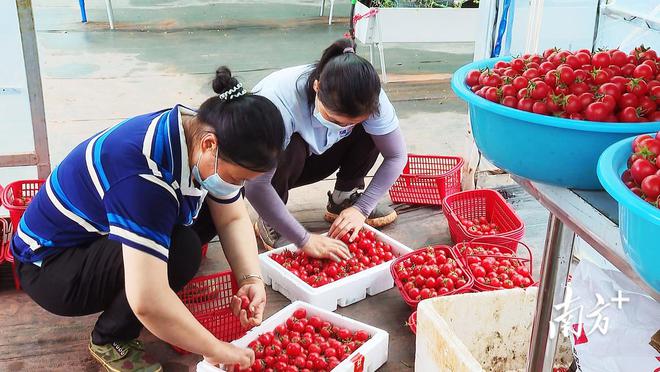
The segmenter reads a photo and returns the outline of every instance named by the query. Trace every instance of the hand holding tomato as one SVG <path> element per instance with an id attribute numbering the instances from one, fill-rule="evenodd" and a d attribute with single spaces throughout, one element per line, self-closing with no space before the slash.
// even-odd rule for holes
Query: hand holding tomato
<path id="1" fill-rule="evenodd" d="M 247 279 L 241 283 L 241 286 L 231 301 L 231 307 L 233 314 L 239 317 L 241 324 L 244 328 L 251 328 L 260 325 L 263 318 L 263 314 L 266 302 L 266 296 L 264 284 L 260 279 Z M 245 301 L 249 301 L 246 305 Z"/>

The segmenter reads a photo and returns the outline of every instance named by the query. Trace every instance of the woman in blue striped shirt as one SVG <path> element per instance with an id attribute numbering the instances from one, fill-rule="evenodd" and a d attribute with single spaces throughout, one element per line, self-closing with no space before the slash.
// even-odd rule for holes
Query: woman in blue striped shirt
<path id="1" fill-rule="evenodd" d="M 260 325 L 266 300 L 258 262 L 256 241 L 242 196 L 242 184 L 274 167 L 284 144 L 284 125 L 278 109 L 267 98 L 247 93 L 225 66 L 217 70 L 212 89 L 218 94 L 206 100 L 196 112 L 178 104 L 172 108 L 131 118 L 94 136 L 77 146 L 55 169 L 29 206 L 19 225 L 11 247 L 18 264 L 18 273 L 22 287 L 31 298 L 48 311 L 61 316 L 78 316 L 102 312 L 92 332 L 89 347 L 91 353 L 108 371 L 161 371 L 161 365 L 145 356 L 142 346 L 137 340 L 143 325 L 162 340 L 203 356 L 210 362 L 249 367 L 254 360 L 254 352 L 218 340 L 193 317 L 176 294 L 197 272 L 201 258 L 201 246 L 218 234 L 228 261 L 239 283 L 238 296 L 246 295 L 250 300 L 251 315 L 241 309 L 239 297 L 232 298 L 232 309 L 244 326 Z"/>

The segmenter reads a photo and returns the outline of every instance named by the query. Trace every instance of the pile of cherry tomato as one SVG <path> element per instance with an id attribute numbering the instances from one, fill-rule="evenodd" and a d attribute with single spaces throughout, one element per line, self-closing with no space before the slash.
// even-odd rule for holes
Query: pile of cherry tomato
<path id="1" fill-rule="evenodd" d="M 498 225 L 489 221 L 486 217 L 479 217 L 481 218 L 471 220 L 467 219 L 461 219 L 461 224 L 466 228 L 469 233 L 479 236 L 484 235 L 495 235 L 500 233 L 500 229 Z"/>
<path id="2" fill-rule="evenodd" d="M 390 245 L 377 239 L 373 231 L 363 229 L 352 243 L 348 241 L 348 233 L 342 239 L 348 246 L 352 258 L 339 262 L 323 259 L 318 259 L 310 257 L 301 251 L 285 251 L 268 256 L 277 262 L 312 287 L 319 287 L 375 266 L 392 260 L 397 256 Z"/>
<path id="3" fill-rule="evenodd" d="M 11 203 L 15 206 L 26 206 L 32 201 L 32 197 L 15 197 L 13 203 Z"/>
<path id="4" fill-rule="evenodd" d="M 656 52 L 642 45 L 627 53 L 616 49 L 601 51 L 592 54 L 589 50 L 580 50 L 576 52 L 554 49 L 548 49 L 541 55 L 526 54 L 509 62 L 498 61 L 492 69 L 470 71 L 467 75 L 466 82 L 473 92 L 486 99 L 512 108 L 544 115 L 550 115 L 565 118 L 603 122 L 637 122 L 660 121 L 660 111 L 656 110 L 660 92 L 660 64 Z"/>
<path id="5" fill-rule="evenodd" d="M 450 252 L 451 248 L 446 246 L 436 246 L 418 250 L 410 254 L 405 258 L 395 263 L 394 271 L 400 291 L 413 302 L 444 295 L 457 293 L 468 288 L 469 280 L 461 265 Z"/>
<path id="6" fill-rule="evenodd" d="M 354 332 L 345 328 L 341 328 L 326 321 L 317 316 L 308 317 L 305 308 L 299 308 L 284 323 L 277 326 L 273 331 L 262 334 L 248 345 L 255 353 L 255 361 L 249 369 L 242 370 L 252 372 L 261 371 L 294 372 L 329 371 L 333 369 L 363 344 L 370 339 L 370 335 L 366 331 L 358 330 Z"/>
<path id="7" fill-rule="evenodd" d="M 534 284 L 529 267 L 523 264 L 526 260 L 515 257 L 512 253 L 503 252 L 497 247 L 485 247 L 483 246 L 469 247 L 462 246 L 459 250 L 463 256 L 471 274 L 474 278 L 475 282 L 475 286 L 488 289 L 508 289 L 516 287 L 526 288 Z"/>
<path id="8" fill-rule="evenodd" d="M 622 174 L 621 179 L 630 190 L 644 200 L 656 207 L 660 208 L 659 204 L 660 200 L 660 155 L 660 131 L 653 137 L 646 135 L 641 135 L 635 138 L 632 145 L 632 153 L 627 163 L 628 169 Z"/>

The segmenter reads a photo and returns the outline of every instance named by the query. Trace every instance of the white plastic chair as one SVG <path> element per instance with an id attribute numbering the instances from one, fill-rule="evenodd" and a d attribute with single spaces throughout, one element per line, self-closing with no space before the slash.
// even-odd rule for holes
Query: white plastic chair
<path id="1" fill-rule="evenodd" d="M 328 23 L 330 26 L 332 23 L 333 13 L 335 0 L 330 0 L 330 7 Z M 320 14 L 321 18 L 324 14 L 324 12 L 325 4 L 326 0 L 321 0 Z"/>

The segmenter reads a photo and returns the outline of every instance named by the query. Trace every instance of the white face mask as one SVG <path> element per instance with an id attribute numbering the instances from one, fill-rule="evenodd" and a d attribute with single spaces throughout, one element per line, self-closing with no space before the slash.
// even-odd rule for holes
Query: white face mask
<path id="1" fill-rule="evenodd" d="M 351 127 L 352 126 L 348 126 L 344 127 L 325 119 L 318 109 L 315 107 L 313 116 L 324 126 L 329 130 L 333 132 L 339 132 L 343 130 Z"/>
<path id="2" fill-rule="evenodd" d="M 218 156 L 218 152 L 216 152 L 215 159 L 215 166 L 216 172 L 205 179 L 202 179 L 198 165 L 201 158 L 201 153 L 198 159 L 197 163 L 192 170 L 193 176 L 203 189 L 207 190 L 214 198 L 225 199 L 231 198 L 238 194 L 245 183 L 238 185 L 232 184 L 222 179 L 217 172 Z"/>

